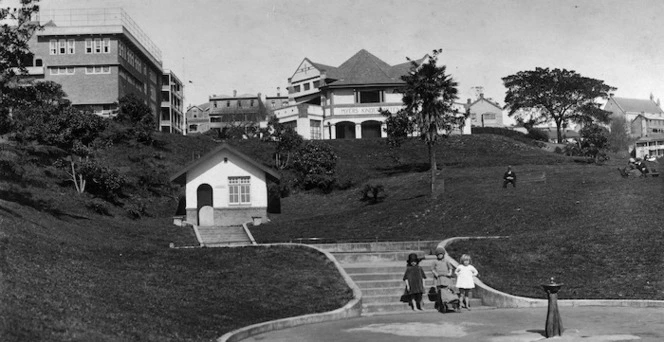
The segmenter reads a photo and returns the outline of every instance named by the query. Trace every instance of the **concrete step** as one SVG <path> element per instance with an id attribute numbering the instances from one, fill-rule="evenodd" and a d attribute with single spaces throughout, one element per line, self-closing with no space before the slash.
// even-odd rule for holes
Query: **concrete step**
<path id="1" fill-rule="evenodd" d="M 251 245 L 251 242 L 249 241 L 244 242 L 240 241 L 234 241 L 232 242 L 219 242 L 209 243 L 205 243 L 203 244 L 207 247 L 217 247 L 236 246 L 242 246 Z"/>
<path id="2" fill-rule="evenodd" d="M 424 252 L 420 251 L 411 250 L 409 251 L 391 251 L 371 253 L 357 252 L 350 252 L 340 253 L 338 252 L 332 253 L 337 260 L 342 264 L 363 263 L 372 263 L 395 262 L 402 261 L 404 271 L 406 266 L 406 261 L 409 254 L 416 253 L 420 258 L 424 258 L 425 256 Z"/>
<path id="3" fill-rule="evenodd" d="M 316 247 L 332 253 L 337 252 L 376 252 L 393 251 L 414 250 L 418 250 L 426 252 L 426 254 L 433 254 L 433 252 L 440 242 L 440 240 L 430 241 L 406 241 L 384 242 L 349 243 L 316 244 Z"/>
<path id="4" fill-rule="evenodd" d="M 375 280 L 371 280 L 357 281 L 351 277 L 356 284 L 362 289 L 367 288 L 396 288 L 400 287 L 401 288 L 405 288 L 405 283 L 400 279 Z M 435 285 L 432 279 L 425 279 L 424 283 L 427 288 Z"/>
<path id="5" fill-rule="evenodd" d="M 400 298 L 403 293 L 402 289 L 401 292 L 397 294 L 385 295 L 364 295 L 364 291 L 363 293 L 362 300 L 363 304 L 390 304 L 399 302 Z M 471 308 L 475 306 L 482 306 L 482 302 L 480 298 L 471 298 L 470 302 Z M 423 303 L 429 303 L 434 304 L 428 298 L 428 297 L 425 293 L 423 296 Z"/>

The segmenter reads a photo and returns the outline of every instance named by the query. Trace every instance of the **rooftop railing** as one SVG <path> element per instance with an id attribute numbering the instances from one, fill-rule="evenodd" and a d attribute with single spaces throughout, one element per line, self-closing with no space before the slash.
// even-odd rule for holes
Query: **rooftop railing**
<path id="1" fill-rule="evenodd" d="M 54 22 L 56 26 L 65 27 L 90 26 L 115 26 L 120 25 L 126 28 L 143 46 L 152 55 L 160 62 L 162 62 L 162 56 L 161 51 L 127 13 L 121 8 L 102 8 L 98 9 L 51 9 L 39 11 L 38 20 L 42 26 L 50 21 Z"/>

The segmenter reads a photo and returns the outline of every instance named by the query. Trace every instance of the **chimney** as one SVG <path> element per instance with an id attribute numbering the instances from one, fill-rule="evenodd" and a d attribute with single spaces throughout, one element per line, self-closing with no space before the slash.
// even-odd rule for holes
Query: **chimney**
<path id="1" fill-rule="evenodd" d="M 280 87 L 277 87 L 277 97 L 280 97 Z"/>
<path id="2" fill-rule="evenodd" d="M 237 90 L 233 90 L 233 96 L 234 98 L 237 97 Z"/>
<path id="3" fill-rule="evenodd" d="M 471 104 L 471 100 L 469 97 L 467 100 L 467 104 Z"/>
<path id="4" fill-rule="evenodd" d="M 484 93 L 480 93 L 480 98 L 484 98 Z"/>

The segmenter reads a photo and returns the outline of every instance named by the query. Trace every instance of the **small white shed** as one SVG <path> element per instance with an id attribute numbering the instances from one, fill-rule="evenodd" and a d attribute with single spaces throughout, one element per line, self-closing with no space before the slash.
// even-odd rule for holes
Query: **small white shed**
<path id="1" fill-rule="evenodd" d="M 199 226 L 229 226 L 257 220 L 266 221 L 268 212 L 275 213 L 280 212 L 280 200 L 278 190 L 268 191 L 270 184 L 278 184 L 280 176 L 276 171 L 262 164 L 224 143 L 207 154 L 193 162 L 176 173 L 171 177 L 171 181 L 185 186 L 185 201 L 186 221 Z"/>

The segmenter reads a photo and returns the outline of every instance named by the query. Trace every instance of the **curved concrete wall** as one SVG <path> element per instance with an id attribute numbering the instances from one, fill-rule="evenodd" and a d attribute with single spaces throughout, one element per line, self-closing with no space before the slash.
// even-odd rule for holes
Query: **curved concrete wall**
<path id="1" fill-rule="evenodd" d="M 544 307 L 548 307 L 548 300 L 516 296 L 498 291 L 488 286 L 477 278 L 474 278 L 476 287 L 474 291 L 476 297 L 481 298 L 484 305 L 500 308 L 521 308 Z M 594 300 L 586 299 L 565 299 L 557 301 L 559 307 L 590 306 L 648 307 L 664 307 L 664 301 L 652 300 L 639 300 L 617 299 L 619 300 L 605 299 Z M 490 237 L 458 237 L 446 239 L 439 243 L 439 247 L 446 248 L 447 245 L 459 240 L 482 239 L 491 239 L 508 238 L 500 236 L 494 236 Z M 458 266 L 458 262 L 448 256 L 454 267 Z"/>

